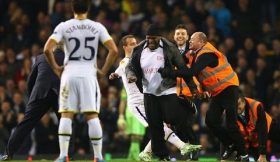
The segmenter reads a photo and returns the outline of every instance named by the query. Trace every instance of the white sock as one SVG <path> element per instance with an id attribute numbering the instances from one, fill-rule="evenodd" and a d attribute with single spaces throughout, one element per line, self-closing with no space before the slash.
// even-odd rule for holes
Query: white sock
<path id="1" fill-rule="evenodd" d="M 102 129 L 100 123 L 99 118 L 93 118 L 95 119 L 90 119 L 88 122 L 88 131 L 91 142 L 93 149 L 94 153 L 94 157 L 100 159 L 98 160 L 102 160 L 103 159 L 102 152 Z"/>
<path id="2" fill-rule="evenodd" d="M 59 158 L 62 158 L 68 156 L 68 151 L 70 138 L 72 133 L 72 120 L 68 118 L 61 118 L 60 120 L 58 132 L 59 138 L 60 153 Z"/>
<path id="3" fill-rule="evenodd" d="M 180 140 L 174 132 L 164 124 L 164 131 L 165 135 L 164 139 L 169 142 L 175 146 L 179 149 L 181 149 L 185 144 L 184 142 Z"/>
<path id="4" fill-rule="evenodd" d="M 151 143 L 151 139 L 145 147 L 143 151 L 146 153 L 151 153 L 152 152 Z"/>

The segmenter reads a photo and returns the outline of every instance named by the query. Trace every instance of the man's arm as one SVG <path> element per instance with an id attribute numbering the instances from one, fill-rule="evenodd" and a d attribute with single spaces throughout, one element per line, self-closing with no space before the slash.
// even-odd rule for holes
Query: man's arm
<path id="1" fill-rule="evenodd" d="M 115 71 L 116 72 L 114 72 L 109 75 L 109 79 L 111 80 L 121 77 L 121 76 L 124 72 L 124 70 L 121 64 L 123 63 L 121 61 L 118 67 Z"/>
<path id="2" fill-rule="evenodd" d="M 106 59 L 106 60 L 101 70 L 103 74 L 103 75 L 107 74 L 107 73 L 116 60 L 118 56 L 118 50 L 114 41 L 112 40 L 114 39 L 111 39 L 107 41 L 104 44 L 104 45 L 108 50 L 109 51 L 107 56 Z"/>
<path id="3" fill-rule="evenodd" d="M 198 57 L 196 62 L 192 64 L 191 68 L 185 67 L 181 69 L 169 71 L 168 69 L 161 69 L 160 72 L 163 77 L 191 77 L 196 75 L 200 72 L 205 68 L 208 66 L 210 67 L 214 67 L 217 66 L 218 62 L 218 60 L 216 56 L 212 54 L 208 53 L 210 54 L 204 54 Z"/>
<path id="4" fill-rule="evenodd" d="M 257 113 L 258 119 L 256 123 L 257 133 L 258 133 L 259 147 L 259 151 L 260 155 L 266 155 L 266 151 L 267 137 L 268 136 L 267 129 L 267 122 L 265 113 L 264 109 L 262 105 L 259 105 L 257 108 Z"/>
<path id="5" fill-rule="evenodd" d="M 57 44 L 57 42 L 53 39 L 50 37 L 47 41 L 44 47 L 44 53 L 46 57 L 47 62 L 51 65 L 50 66 L 56 75 L 60 77 L 60 76 L 62 72 L 63 68 L 58 65 L 56 61 L 54 56 L 53 51 Z"/>
<path id="6" fill-rule="evenodd" d="M 204 54 L 198 57 L 196 62 L 190 67 L 192 68 L 185 67 L 184 69 L 180 69 L 176 71 L 172 74 L 178 77 L 188 76 L 190 77 L 195 76 L 205 68 L 208 66 L 210 66 L 210 68 L 213 64 L 216 65 L 218 64 L 218 60 L 216 56 L 212 54 L 208 53 L 210 54 Z"/>

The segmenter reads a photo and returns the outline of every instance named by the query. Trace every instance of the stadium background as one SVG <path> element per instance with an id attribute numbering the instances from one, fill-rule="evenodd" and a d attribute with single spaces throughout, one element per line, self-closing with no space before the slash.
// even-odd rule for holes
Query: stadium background
<path id="1" fill-rule="evenodd" d="M 144 37 L 145 31 L 150 23 L 156 23 L 161 27 L 163 36 L 173 41 L 173 32 L 176 25 L 182 23 L 187 26 L 189 35 L 196 31 L 202 31 L 206 33 L 210 42 L 216 45 L 226 56 L 238 74 L 241 83 L 240 87 L 246 96 L 258 99 L 264 103 L 266 110 L 275 118 L 280 118 L 280 11 L 280 1 L 273 0 L 152 0 L 92 0 L 90 18 L 100 22 L 106 26 L 116 43 L 119 44 L 120 38 L 126 34 L 135 34 L 141 41 Z M 42 50 L 44 44 L 56 25 L 72 17 L 70 0 L 0 0 L 0 105 L 1 109 L 0 120 L 0 153 L 3 152 L 9 136 L 16 124 L 22 119 L 27 100 L 26 91 L 26 81 L 36 57 Z M 124 131 L 117 129 L 118 107 L 122 85 L 121 80 L 110 81 L 106 78 L 100 81 L 103 96 L 100 117 L 102 123 L 104 134 L 103 140 L 105 157 L 122 157 L 126 156 L 130 141 Z M 35 155 L 48 154 L 57 155 L 59 151 L 57 139 L 57 130 L 58 122 L 54 114 L 51 112 L 44 116 L 30 137 L 24 141 L 18 153 L 20 155 L 30 154 Z M 205 113 L 208 108 L 207 101 L 198 103 L 199 113 L 194 128 L 201 144 L 207 149 L 200 152 L 201 155 L 212 155 L 219 153 L 219 143 L 209 132 L 205 125 Z M 75 149 L 71 151 L 78 155 L 83 155 L 91 152 L 87 135 L 87 127 L 82 116 L 78 115 L 75 120 Z M 106 55 L 105 49 L 101 47 L 98 54 L 98 63 L 99 67 L 104 63 Z M 279 145 L 272 144 L 270 152 L 276 154 L 280 152 Z M 111 70 L 112 72 L 118 65 L 118 60 Z M 120 59 L 124 56 L 120 47 Z M 177 151 L 171 145 L 170 151 Z M 147 136 L 142 144 L 147 143 Z"/>

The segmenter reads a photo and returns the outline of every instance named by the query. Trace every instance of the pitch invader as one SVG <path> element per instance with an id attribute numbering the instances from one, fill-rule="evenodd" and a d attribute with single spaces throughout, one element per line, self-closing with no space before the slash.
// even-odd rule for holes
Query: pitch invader
<path id="1" fill-rule="evenodd" d="M 115 73 L 111 73 L 109 77 L 109 79 L 113 79 L 117 78 L 122 77 L 123 83 L 127 93 L 128 99 L 128 107 L 129 109 L 136 118 L 147 128 L 148 124 L 146 120 L 146 115 L 144 105 L 144 96 L 139 90 L 136 84 L 137 83 L 128 83 L 128 81 L 125 72 L 125 68 L 129 61 L 129 59 L 132 53 L 133 48 L 135 47 L 137 43 L 135 37 L 132 35 L 128 35 L 124 37 L 123 37 L 122 41 L 124 52 L 125 50 L 125 58 L 121 61 L 119 66 L 116 70 Z M 179 149 L 180 149 L 182 155 L 188 154 L 188 153 L 199 150 L 201 149 L 201 145 L 193 145 L 186 143 L 182 142 L 166 124 L 164 124 L 165 139 L 174 145 Z M 151 141 L 150 141 L 145 148 L 139 155 L 140 160 L 145 161 L 150 161 L 152 160 L 152 156 Z"/>

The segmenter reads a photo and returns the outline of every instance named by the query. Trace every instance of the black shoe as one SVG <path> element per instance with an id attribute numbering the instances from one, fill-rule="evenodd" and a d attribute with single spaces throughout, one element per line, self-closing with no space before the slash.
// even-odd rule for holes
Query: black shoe
<path id="1" fill-rule="evenodd" d="M 198 161 L 199 153 L 199 151 L 195 151 L 197 152 L 192 152 L 190 155 L 190 159 L 193 161 Z"/>
<path id="2" fill-rule="evenodd" d="M 168 156 L 164 157 L 159 158 L 159 161 L 171 161 L 170 157 Z"/>
<path id="3" fill-rule="evenodd" d="M 8 161 L 12 160 L 12 157 L 7 154 L 5 154 L 0 157 L 0 161 Z"/>
<path id="4" fill-rule="evenodd" d="M 241 156 L 237 155 L 239 156 L 236 156 L 235 161 L 248 162 L 249 162 L 249 158 L 248 153 L 247 155 Z"/>
<path id="5" fill-rule="evenodd" d="M 235 148 L 233 144 L 231 145 L 229 145 L 226 149 L 222 155 L 221 160 L 227 160 L 229 157 L 230 159 L 230 157 L 235 150 Z"/>

